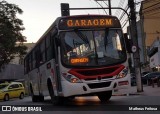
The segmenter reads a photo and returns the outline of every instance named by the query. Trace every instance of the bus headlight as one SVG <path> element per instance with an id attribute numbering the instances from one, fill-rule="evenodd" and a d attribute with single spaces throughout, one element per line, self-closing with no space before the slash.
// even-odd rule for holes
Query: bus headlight
<path id="1" fill-rule="evenodd" d="M 118 79 L 123 78 L 127 75 L 128 71 L 127 67 L 126 69 L 125 67 L 117 76 L 116 78 Z"/>
<path id="2" fill-rule="evenodd" d="M 62 73 L 63 77 L 68 81 L 72 83 L 82 83 L 82 81 L 78 78 L 70 74 L 66 73 Z"/>

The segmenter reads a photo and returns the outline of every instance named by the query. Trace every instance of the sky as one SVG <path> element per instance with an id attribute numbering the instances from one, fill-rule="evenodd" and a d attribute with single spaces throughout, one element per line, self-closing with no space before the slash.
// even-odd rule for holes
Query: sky
<path id="1" fill-rule="evenodd" d="M 55 20 L 57 17 L 61 16 L 60 3 L 69 3 L 70 7 L 70 8 L 83 7 L 101 7 L 93 0 L 5 0 L 9 3 L 12 3 L 18 5 L 18 7 L 22 9 L 23 11 L 24 12 L 20 15 L 17 15 L 18 18 L 22 20 L 25 28 L 25 30 L 21 33 L 27 38 L 27 42 L 32 43 L 36 43 L 38 40 L 44 33 Z M 106 13 L 102 10 L 98 10 L 90 11 L 84 10 L 86 11 L 71 11 L 70 13 L 71 15 L 90 14 L 104 14 Z M 118 6 L 119 2 L 122 1 L 128 1 L 126 0 L 111 0 L 111 5 L 114 7 Z M 100 2 L 104 7 L 106 7 L 104 3 Z M 113 12 L 115 12 L 114 10 Z"/>

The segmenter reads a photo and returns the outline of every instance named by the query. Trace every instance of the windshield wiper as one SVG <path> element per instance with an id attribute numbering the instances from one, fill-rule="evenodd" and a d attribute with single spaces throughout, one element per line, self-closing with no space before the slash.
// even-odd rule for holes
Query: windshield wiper
<path id="1" fill-rule="evenodd" d="M 105 35 L 104 42 L 105 49 L 106 51 L 106 47 L 108 44 L 108 32 L 109 32 L 107 28 L 105 31 Z"/>
<path id="2" fill-rule="evenodd" d="M 90 49 L 91 49 L 90 44 L 86 35 L 85 35 L 80 31 L 76 29 L 75 32 L 79 37 L 79 39 L 80 37 L 82 41 L 86 43 L 84 44 L 88 44 Z"/>

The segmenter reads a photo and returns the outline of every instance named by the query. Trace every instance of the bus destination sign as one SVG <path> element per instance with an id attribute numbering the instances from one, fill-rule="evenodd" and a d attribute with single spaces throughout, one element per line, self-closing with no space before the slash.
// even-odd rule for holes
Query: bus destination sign
<path id="1" fill-rule="evenodd" d="M 67 26 L 70 27 L 82 27 L 80 26 L 84 27 L 82 26 L 89 26 L 87 27 L 92 26 L 111 26 L 112 24 L 112 19 L 75 19 L 77 20 L 73 19 L 69 19 L 71 20 L 67 20 Z"/>
<path id="2" fill-rule="evenodd" d="M 106 17 L 108 18 L 104 17 L 95 17 L 93 18 L 67 18 L 61 19 L 59 25 L 59 29 L 68 29 L 83 28 L 92 28 L 97 27 L 95 28 L 108 27 L 120 27 L 120 25 L 117 19 L 116 18 L 112 18 Z"/>

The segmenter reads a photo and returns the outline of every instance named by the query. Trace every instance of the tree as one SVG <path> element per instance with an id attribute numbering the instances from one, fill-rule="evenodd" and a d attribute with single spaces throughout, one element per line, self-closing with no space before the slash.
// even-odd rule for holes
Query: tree
<path id="1" fill-rule="evenodd" d="M 21 57 L 25 54 L 26 54 L 27 47 L 23 45 L 23 41 L 24 42 L 26 41 L 26 37 L 21 34 L 23 33 L 21 33 L 24 29 L 22 20 L 18 19 L 16 15 L 18 12 L 18 14 L 22 14 L 23 11 L 16 5 L 15 4 L 11 4 L 3 0 L 4 1 L 0 1 L 0 71 L 4 65 L 9 63 L 13 58 L 14 60 L 15 55 L 19 55 Z"/>

